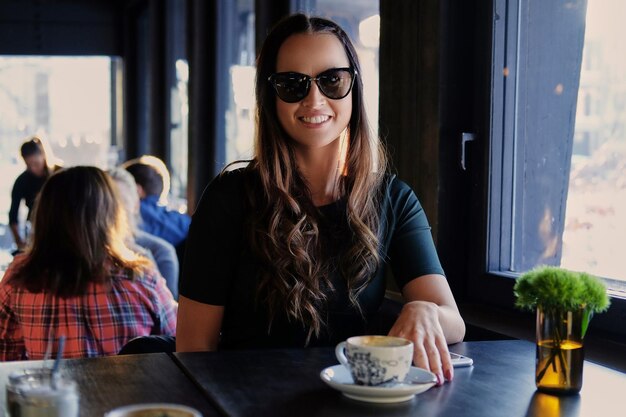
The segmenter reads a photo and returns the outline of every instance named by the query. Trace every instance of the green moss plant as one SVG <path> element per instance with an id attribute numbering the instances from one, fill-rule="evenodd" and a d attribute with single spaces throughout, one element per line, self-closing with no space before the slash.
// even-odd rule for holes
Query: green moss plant
<path id="1" fill-rule="evenodd" d="M 592 313 L 599 313 L 605 311 L 610 304 L 604 283 L 597 278 L 582 272 L 576 272 L 553 266 L 542 266 L 529 271 L 518 278 L 514 287 L 514 293 L 516 297 L 516 305 L 522 309 L 533 310 L 539 306 L 546 311 L 574 311 L 580 309 L 585 309 Z"/>

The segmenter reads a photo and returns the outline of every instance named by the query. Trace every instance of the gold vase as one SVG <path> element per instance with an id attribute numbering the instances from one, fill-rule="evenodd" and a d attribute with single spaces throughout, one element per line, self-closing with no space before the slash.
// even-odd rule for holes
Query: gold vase
<path id="1" fill-rule="evenodd" d="M 536 386 L 539 391 L 552 394 L 574 394 L 579 392 L 582 387 L 584 355 L 583 340 L 591 315 L 589 311 L 585 309 L 573 311 L 545 310 L 539 307 L 537 311 L 536 334 L 537 345 L 536 350 Z"/>

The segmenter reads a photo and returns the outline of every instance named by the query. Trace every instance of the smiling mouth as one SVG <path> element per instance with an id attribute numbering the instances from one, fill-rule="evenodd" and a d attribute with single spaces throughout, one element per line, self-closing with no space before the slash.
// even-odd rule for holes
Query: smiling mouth
<path id="1" fill-rule="evenodd" d="M 321 116 L 306 117 L 302 117 L 299 119 L 306 123 L 313 124 L 321 124 L 329 120 L 331 116 L 325 115 L 319 115 Z"/>

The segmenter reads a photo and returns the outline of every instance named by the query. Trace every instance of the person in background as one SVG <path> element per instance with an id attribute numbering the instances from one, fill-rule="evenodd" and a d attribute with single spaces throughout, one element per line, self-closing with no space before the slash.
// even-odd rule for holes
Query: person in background
<path id="1" fill-rule="evenodd" d="M 439 384 L 454 377 L 448 345 L 462 340 L 466 329 L 438 257 L 425 213 L 411 187 L 387 171 L 384 147 L 370 130 L 364 108 L 362 79 L 357 54 L 347 34 L 333 21 L 297 14 L 282 20 L 266 37 L 257 61 L 256 83 L 257 123 L 254 158 L 244 167 L 223 172 L 208 185 L 193 216 L 180 285 L 177 351 L 318 346 L 331 346 L 351 336 L 368 334 L 368 324 L 376 318 L 386 292 L 385 269 L 390 268 L 406 302 L 388 334 L 414 341 L 413 363 L 436 374 Z"/>
<path id="2" fill-rule="evenodd" d="M 36 197 L 44 183 L 52 172 L 52 168 L 48 164 L 44 147 L 40 139 L 35 136 L 23 143 L 20 150 L 21 155 L 26 165 L 26 169 L 23 173 L 19 175 L 14 184 L 11 195 L 11 204 L 9 212 L 9 225 L 17 247 L 17 252 L 21 252 L 24 248 L 26 244 L 26 236 L 20 235 L 18 214 L 21 202 L 24 201 L 28 210 L 27 220 L 30 220 L 31 212 L 35 202 Z"/>
<path id="3" fill-rule="evenodd" d="M 134 238 L 134 242 L 149 253 L 155 262 L 158 269 L 161 274 L 165 279 L 169 288 L 176 300 L 178 296 L 179 264 L 175 248 L 168 242 L 158 237 L 139 229 L 138 224 L 141 220 L 139 213 L 140 201 L 135 181 L 132 175 L 124 169 L 120 168 L 115 168 L 107 172 L 114 181 L 117 187 L 121 205 L 125 210 L 127 215 L 129 227 Z"/>
<path id="4" fill-rule="evenodd" d="M 92 357 L 117 354 L 124 345 L 134 337 L 150 335 L 175 335 L 176 327 L 177 304 L 163 279 L 153 268 L 150 262 L 129 249 L 126 244 L 129 231 L 125 214 L 118 202 L 119 198 L 110 177 L 106 173 L 95 167 L 74 167 L 54 173 L 44 185 L 34 211 L 32 243 L 25 253 L 16 257 L 0 283 L 0 360 L 43 359 L 49 346 L 54 356 L 59 337 L 66 336 L 64 358 Z"/>
<path id="5" fill-rule="evenodd" d="M 168 209 L 165 205 L 161 204 L 169 192 L 169 173 L 163 162 L 154 156 L 143 156 L 143 157 L 125 162 L 121 167 L 131 173 L 135 180 L 140 199 L 140 212 L 142 221 L 139 226 L 144 231 L 167 241 L 175 247 L 180 255 L 180 249 L 186 240 L 191 219 L 189 215 Z"/>

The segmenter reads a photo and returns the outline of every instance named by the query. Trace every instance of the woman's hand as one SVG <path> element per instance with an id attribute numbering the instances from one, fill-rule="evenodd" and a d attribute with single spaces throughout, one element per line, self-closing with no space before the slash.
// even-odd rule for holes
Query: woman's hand
<path id="1" fill-rule="evenodd" d="M 432 302 L 426 301 L 413 301 L 405 304 L 398 318 L 389 333 L 390 336 L 402 337 L 413 342 L 414 348 L 413 363 L 418 367 L 431 370 L 437 377 L 438 385 L 443 384 L 444 378 L 450 381 L 453 377 L 453 368 L 448 350 L 446 339 L 439 318 L 439 306 Z"/>
<path id="2" fill-rule="evenodd" d="M 414 356 L 413 361 L 416 366 L 431 370 L 437 376 L 439 385 L 443 383 L 444 379 L 453 380 L 453 368 L 447 345 L 462 341 L 465 333 L 465 325 L 460 315 L 452 293 L 445 277 L 437 274 L 430 274 L 414 278 L 402 288 L 402 293 L 406 302 L 389 335 L 406 338 L 414 343 Z"/>

